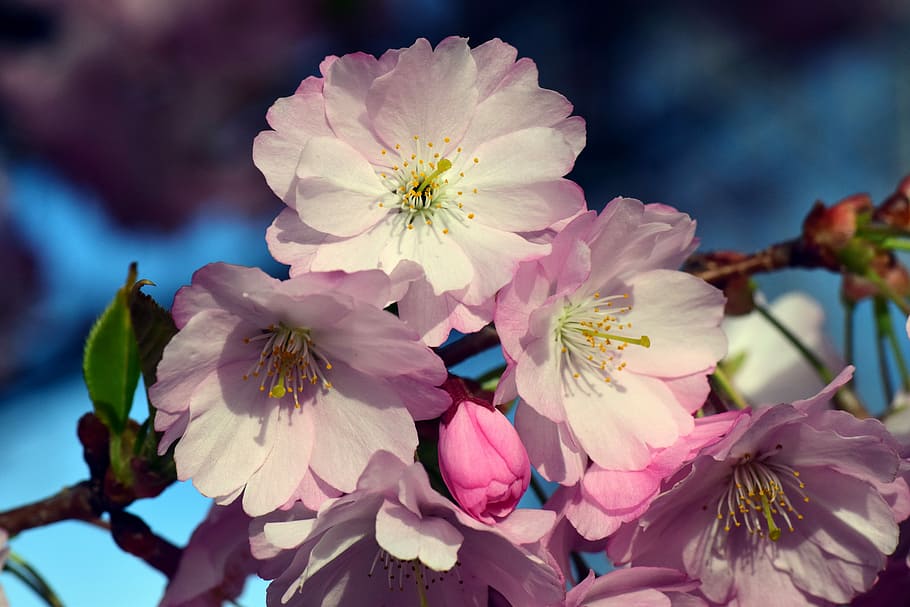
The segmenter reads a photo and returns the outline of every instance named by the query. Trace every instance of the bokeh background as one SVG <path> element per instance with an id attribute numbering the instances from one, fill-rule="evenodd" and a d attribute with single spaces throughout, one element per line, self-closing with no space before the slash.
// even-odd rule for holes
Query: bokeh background
<path id="1" fill-rule="evenodd" d="M 725 248 L 752 251 L 797 234 L 803 217 L 815 199 L 830 202 L 862 190 L 881 201 L 910 167 L 910 5 L 900 2 L 831 0 L 679 3 L 668 0 L 607 2 L 375 0 L 0 0 L 0 510 L 41 498 L 87 476 L 75 434 L 75 422 L 90 406 L 79 374 L 83 337 L 123 280 L 130 261 L 159 286 L 146 290 L 166 306 L 196 268 L 214 260 L 260 266 L 279 277 L 285 270 L 268 257 L 263 231 L 282 206 L 250 162 L 251 143 L 275 97 L 290 95 L 325 55 L 403 47 L 422 36 L 435 43 L 449 34 L 469 36 L 474 44 L 499 36 L 538 63 L 541 85 L 565 93 L 588 124 L 588 144 L 573 173 L 594 209 L 618 194 L 673 205 L 698 219 L 703 250 Z M 13 549 L 41 570 L 68 606 L 155 606 L 161 595 L 165 578 L 117 548 L 103 531 L 74 522 L 26 532 L 12 542 Z M 157 498 L 130 507 L 163 536 L 182 545 L 209 506 L 190 485 L 178 484 Z M 837 279 L 819 272 L 791 271 L 758 280 L 769 297 L 797 288 L 812 292 L 828 306 L 828 327 L 836 344 L 841 337 Z M 868 319 L 860 325 L 860 392 L 876 408 L 881 408 Z M 42 604 L 8 574 L 0 577 L 14 607 Z M 240 604 L 261 605 L 264 585 L 251 583 Z"/>

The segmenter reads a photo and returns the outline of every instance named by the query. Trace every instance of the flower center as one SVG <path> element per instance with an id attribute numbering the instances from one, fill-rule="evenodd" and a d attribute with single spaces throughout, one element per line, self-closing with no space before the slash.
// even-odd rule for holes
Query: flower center
<path id="1" fill-rule="evenodd" d="M 628 293 L 604 297 L 598 292 L 579 303 L 567 303 L 555 326 L 555 338 L 561 347 L 561 363 L 564 373 L 570 373 L 574 380 L 595 373 L 608 383 L 612 381 L 611 374 L 624 370 L 626 363 L 620 361 L 623 351 L 630 345 L 637 345 L 648 349 L 651 344 L 648 335 L 631 336 L 625 333 L 632 329 L 632 322 L 622 322 L 621 318 L 632 310 L 631 306 L 616 306 L 615 301 L 629 298 Z"/>
<path id="2" fill-rule="evenodd" d="M 314 346 L 309 329 L 288 327 L 281 322 L 277 325 L 271 325 L 257 336 L 244 338 L 244 344 L 264 342 L 258 360 L 242 378 L 246 381 L 251 377 L 260 378 L 259 391 L 267 392 L 270 398 L 282 398 L 290 393 L 293 397 L 296 409 L 300 407 L 298 396 L 304 389 L 306 385 L 315 385 L 321 382 L 324 389 L 331 389 L 332 385 L 325 375 L 325 371 L 332 370 L 332 365 Z"/>
<path id="3" fill-rule="evenodd" d="M 460 170 L 456 175 L 453 171 L 453 160 L 445 156 L 429 141 L 422 143 L 419 136 L 414 136 L 410 154 L 400 144 L 395 144 L 393 151 L 381 149 L 381 157 L 390 159 L 390 164 L 376 170 L 390 193 L 389 199 L 393 201 L 392 206 L 397 209 L 393 220 L 400 222 L 402 229 L 414 230 L 416 226 L 428 226 L 444 235 L 448 234 L 452 220 L 464 224 L 475 217 L 475 213 L 466 211 L 464 199 L 465 191 L 457 186 L 465 175 L 465 170 Z M 461 147 L 456 147 L 452 157 L 457 162 L 463 151 Z M 468 166 L 473 166 L 480 163 L 476 156 Z M 448 147 L 451 139 L 444 137 L 444 147 Z M 386 202 L 380 201 L 377 206 L 385 208 Z M 470 193 L 477 194 L 477 189 L 473 188 Z"/>
<path id="4" fill-rule="evenodd" d="M 426 566 L 418 559 L 403 561 L 397 558 L 380 548 L 377 552 L 367 576 L 372 578 L 379 564 L 386 573 L 387 586 L 390 591 L 403 592 L 407 584 L 414 584 L 417 590 L 421 607 L 428 607 L 427 592 L 436 583 L 442 584 L 454 578 L 458 586 L 462 586 L 464 582 L 460 574 L 460 562 L 456 561 L 455 566 L 447 571 L 436 571 Z"/>
<path id="5" fill-rule="evenodd" d="M 788 466 L 776 462 L 753 460 L 750 454 L 745 454 L 735 466 L 726 492 L 718 501 L 716 515 L 718 521 L 724 521 L 724 531 L 729 532 L 733 526 L 737 528 L 744 525 L 749 533 L 775 541 L 781 537 L 781 527 L 786 527 L 790 532 L 794 531 L 793 520 L 803 520 L 803 515 L 796 509 L 787 491 L 797 495 L 805 502 L 809 502 L 809 497 L 804 493 L 805 484 L 799 479 L 800 473 Z"/>

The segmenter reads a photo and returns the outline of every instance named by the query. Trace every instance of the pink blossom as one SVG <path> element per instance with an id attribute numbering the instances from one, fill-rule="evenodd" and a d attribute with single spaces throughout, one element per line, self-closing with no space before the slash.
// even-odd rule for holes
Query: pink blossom
<path id="1" fill-rule="evenodd" d="M 519 415 L 526 406 L 534 410 L 516 424 L 526 446 L 546 439 L 554 444 L 546 461 L 531 459 L 549 480 L 571 484 L 580 477 L 588 458 L 603 468 L 614 470 L 642 470 L 650 464 L 655 449 L 667 448 L 694 429 L 692 413 L 702 405 L 708 390 L 706 376 L 725 352 L 726 342 L 720 327 L 724 298 L 719 291 L 691 275 L 674 270 L 695 247 L 694 222 L 687 216 L 663 205 L 645 205 L 635 200 L 619 198 L 611 202 L 598 217 L 589 212 L 572 221 L 554 240 L 552 254 L 540 260 L 521 264 L 514 281 L 498 296 L 495 322 L 509 366 L 497 391 L 496 403 L 520 396 Z M 556 435 L 536 421 L 546 419 L 559 425 Z"/>
<path id="2" fill-rule="evenodd" d="M 849 367 L 819 394 L 806 401 L 747 411 L 727 436 L 707 448 L 664 485 L 663 490 L 637 524 L 625 526 L 612 538 L 607 552 L 619 562 L 676 568 L 701 581 L 700 592 L 714 604 L 746 606 L 765 603 L 771 588 L 777 605 L 840 605 L 871 586 L 897 544 L 898 530 L 894 509 L 878 487 L 893 482 L 901 464 L 894 442 L 878 420 L 859 420 L 844 412 L 828 410 L 824 404 L 838 387 L 850 379 L 853 370 Z M 893 488 L 909 496 L 905 485 Z"/>
<path id="3" fill-rule="evenodd" d="M 552 513 L 519 509 L 494 527 L 476 521 L 430 488 L 427 476 L 420 464 L 408 465 L 383 451 L 374 456 L 353 492 L 330 502 L 315 515 L 284 522 L 262 522 L 252 541 L 254 556 L 267 559 L 259 573 L 274 580 L 267 591 L 267 605 L 359 607 L 365 605 L 404 607 L 439 605 L 486 607 L 491 587 L 514 606 L 546 606 L 560 603 L 564 596 L 564 580 L 536 551 L 536 544 L 553 523 Z"/>
<path id="4" fill-rule="evenodd" d="M 473 517 L 488 524 L 494 524 L 496 520 L 512 513 L 529 484 L 531 474 L 528 456 L 514 427 L 502 413 L 490 404 L 470 395 L 460 379 L 450 377 L 443 386 L 453 396 L 453 403 L 440 422 L 438 449 L 440 470 L 446 485 L 463 509 Z"/>
<path id="5" fill-rule="evenodd" d="M 380 269 L 390 274 L 404 260 L 418 264 L 424 272 L 399 303 L 399 313 L 431 345 L 442 344 L 452 327 L 464 332 L 476 331 L 492 318 L 492 297 L 512 276 L 519 262 L 548 254 L 548 244 L 531 242 L 524 235 L 544 230 L 584 209 L 584 198 L 579 186 L 565 179 L 585 141 L 584 120 L 570 116 L 572 105 L 558 93 L 538 87 L 536 65 L 528 59 L 516 60 L 517 50 L 497 39 L 471 49 L 466 38 L 449 37 L 433 49 L 427 40 L 419 39 L 409 48 L 388 51 L 378 58 L 361 53 L 326 58 L 321 67 L 322 76 L 305 79 L 292 97 L 278 99 L 266 115 L 272 130 L 261 133 L 254 142 L 253 160 L 277 195 L 290 207 L 279 215 L 266 235 L 274 258 L 291 265 L 291 272 Z"/>
<path id="6" fill-rule="evenodd" d="M 170 581 L 159 607 L 221 607 L 226 600 L 236 599 L 242 591 L 247 577 L 256 572 L 256 562 L 250 551 L 248 528 L 251 520 L 242 510 L 240 502 L 235 502 L 227 506 L 213 505 L 206 518 L 196 529 L 182 555 L 176 575 Z"/>
<path id="7" fill-rule="evenodd" d="M 753 404 L 791 402 L 806 394 L 816 393 L 824 387 L 818 373 L 792 343 L 788 340 L 757 311 L 745 316 L 725 318 L 723 327 L 729 341 L 728 355 L 725 364 L 736 387 L 748 402 Z M 779 297 L 767 306 L 770 313 L 782 324 L 790 330 L 831 369 L 843 368 L 844 362 L 825 332 L 825 311 L 817 301 L 805 293 L 791 292 Z"/>
<path id="8" fill-rule="evenodd" d="M 594 541 L 603 539 L 615 532 L 622 523 L 634 521 L 644 513 L 659 493 L 663 481 L 678 471 L 681 466 L 695 457 L 704 447 L 718 441 L 737 421 L 742 412 L 730 412 L 697 419 L 692 432 L 679 440 L 672 446 L 656 450 L 650 463 L 644 469 L 631 471 L 607 469 L 593 463 L 589 465 L 579 483 L 561 487 L 556 491 L 563 494 L 561 510 L 572 525 L 585 540 Z"/>
<path id="9" fill-rule="evenodd" d="M 443 363 L 401 321 L 381 309 L 390 299 L 389 279 L 379 272 L 309 274 L 287 281 L 275 280 L 260 270 L 218 263 L 206 266 L 195 273 L 192 285 L 178 291 L 172 311 L 179 332 L 166 347 L 150 397 L 157 410 L 156 429 L 165 431 L 159 449 L 162 453 L 179 437 L 174 456 L 180 480 L 191 478 L 198 490 L 225 505 L 242 493 L 244 510 L 258 516 L 299 498 L 314 510 L 326 499 L 351 490 L 371 455 L 381 448 L 410 459 L 418 442 L 413 419 L 430 419 L 442 414 L 451 402 L 446 393 L 433 387 L 447 377 Z"/>
<path id="10" fill-rule="evenodd" d="M 700 607 L 707 604 L 699 598 L 688 593 L 698 587 L 698 582 L 690 579 L 678 571 L 659 567 L 633 567 L 622 569 L 616 569 L 596 579 L 591 571 L 587 578 L 569 591 L 566 598 L 565 607 Z"/>

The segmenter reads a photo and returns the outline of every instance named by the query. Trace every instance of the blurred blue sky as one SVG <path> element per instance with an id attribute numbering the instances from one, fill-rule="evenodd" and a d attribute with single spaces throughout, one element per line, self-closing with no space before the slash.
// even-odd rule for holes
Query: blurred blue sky
<path id="1" fill-rule="evenodd" d="M 589 140 L 574 173 L 593 208 L 620 194 L 673 205 L 697 218 L 703 250 L 726 248 L 751 251 L 797 234 L 803 217 L 816 198 L 831 203 L 854 192 L 867 191 L 880 202 L 910 168 L 910 54 L 906 50 L 909 16 L 893 5 L 870 1 L 861 16 L 843 15 L 839 3 L 813 4 L 816 21 L 803 21 L 802 9 L 769 3 L 767 19 L 709 2 L 704 13 L 661 1 L 651 10 L 616 2 L 610 20 L 555 4 L 533 1 L 502 8 L 478 1 L 459 4 L 399 0 L 377 4 L 383 27 L 370 31 L 368 15 L 325 13 L 312 38 L 300 39 L 291 69 L 273 75 L 281 89 L 238 110 L 238 120 L 252 121 L 252 132 L 265 127 L 264 112 L 273 97 L 289 94 L 325 54 L 410 45 L 416 35 L 427 35 L 434 43 L 451 32 L 471 36 L 475 45 L 497 34 L 539 63 L 542 84 L 566 94 L 588 122 Z M 262 267 L 279 275 L 283 269 L 269 259 L 262 234 L 283 205 L 266 191 L 238 190 L 256 203 L 230 206 L 215 194 L 186 209 L 178 222 L 129 221 L 129 201 L 117 207 L 91 179 L 83 180 L 49 147 L 30 147 L 13 104 L 1 108 L 0 149 L 9 186 L 0 207 L 0 223 L 32 259 L 38 287 L 7 326 L 6 361 L 15 372 L 0 381 L 0 511 L 43 497 L 88 476 L 75 435 L 76 420 L 91 408 L 79 373 L 82 338 L 122 282 L 130 262 L 138 261 L 140 276 L 158 283 L 145 290 L 166 306 L 196 268 L 215 260 Z M 105 532 L 80 523 L 65 523 L 23 533 L 11 545 L 46 576 L 68 606 L 155 605 L 162 594 L 164 577 L 116 548 Z M 166 538 L 183 545 L 209 504 L 183 482 L 130 508 Z M 797 288 L 819 297 L 828 311 L 828 325 L 836 345 L 842 340 L 837 278 L 820 272 L 791 271 L 757 280 L 769 297 Z M 858 329 L 859 391 L 877 409 L 883 404 L 872 353 L 871 310 L 861 306 Z M 0 576 L 14 607 L 42 605 L 13 578 Z M 468 364 L 466 372 L 480 372 L 497 363 L 493 353 Z M 241 604 L 262 605 L 262 583 L 251 586 Z M 248 163 L 249 140 L 240 140 L 241 150 L 236 154 Z M 134 406 L 139 420 L 146 409 L 143 400 Z M 596 3 L 583 3 L 586 11 L 596 11 Z"/>

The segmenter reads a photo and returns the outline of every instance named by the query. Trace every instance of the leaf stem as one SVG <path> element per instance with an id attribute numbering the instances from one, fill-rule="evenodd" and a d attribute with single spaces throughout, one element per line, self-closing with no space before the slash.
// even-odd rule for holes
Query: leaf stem
<path id="1" fill-rule="evenodd" d="M 719 366 L 717 366 L 711 376 L 714 381 L 717 385 L 730 399 L 738 409 L 744 409 L 749 408 L 749 405 L 733 384 L 731 380 L 724 370 Z"/>

